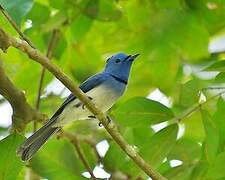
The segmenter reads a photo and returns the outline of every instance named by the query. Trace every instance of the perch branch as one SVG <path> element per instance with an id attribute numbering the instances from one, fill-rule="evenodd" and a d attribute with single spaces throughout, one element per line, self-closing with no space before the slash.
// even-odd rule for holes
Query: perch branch
<path id="1" fill-rule="evenodd" d="M 88 109 L 95 115 L 105 128 L 112 137 L 121 148 L 139 167 L 148 175 L 153 179 L 160 180 L 165 180 L 166 178 L 164 177 L 156 171 L 148 164 L 144 161 L 144 160 L 136 151 L 132 146 L 128 144 L 119 132 L 117 127 L 116 126 L 113 122 L 109 123 L 107 118 L 104 113 L 101 112 L 94 104 L 85 94 L 84 92 L 80 90 L 77 86 L 75 86 L 73 81 L 69 78 L 55 65 L 50 63 L 49 59 L 45 56 L 37 49 L 32 48 L 26 41 L 15 38 L 10 36 L 6 33 L 0 28 L 0 46 L 3 50 L 7 50 L 8 46 L 12 46 L 27 54 L 30 58 L 31 59 L 39 63 L 47 69 L 67 87 L 77 98 L 81 100 Z"/>

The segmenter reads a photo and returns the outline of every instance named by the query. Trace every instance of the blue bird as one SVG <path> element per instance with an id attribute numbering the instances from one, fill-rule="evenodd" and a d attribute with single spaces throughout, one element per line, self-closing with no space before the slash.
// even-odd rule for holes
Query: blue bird
<path id="1" fill-rule="evenodd" d="M 114 55 L 107 60 L 105 67 L 103 71 L 89 78 L 80 85 L 80 89 L 84 92 L 97 107 L 101 109 L 104 113 L 108 111 L 123 94 L 125 90 L 127 85 L 131 67 L 133 62 L 139 54 L 133 55 L 127 55 L 123 53 L 119 53 Z M 70 94 L 64 102 L 47 123 L 32 135 L 18 148 L 17 153 L 20 155 L 22 160 L 25 161 L 29 160 L 53 134 L 60 130 L 66 124 L 76 120 L 92 119 L 96 117 L 86 108 L 84 106 L 80 100 L 76 98 L 73 94 Z"/>

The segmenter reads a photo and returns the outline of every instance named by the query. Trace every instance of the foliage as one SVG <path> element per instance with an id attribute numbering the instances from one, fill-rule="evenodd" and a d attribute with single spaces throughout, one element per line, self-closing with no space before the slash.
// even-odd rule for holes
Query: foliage
<path id="1" fill-rule="evenodd" d="M 222 87 L 225 82 L 225 64 L 223 52 L 215 53 L 209 51 L 208 46 L 211 39 L 224 35 L 225 21 L 225 1 L 217 0 L 208 1 L 204 0 L 175 0 L 169 1 L 157 0 L 153 1 L 147 0 L 74 0 L 0 0 L 0 4 L 9 14 L 21 29 L 42 52 L 46 53 L 50 39 L 54 30 L 58 32 L 53 53 L 52 62 L 56 64 L 78 84 L 89 76 L 101 70 L 107 57 L 116 52 L 122 51 L 131 54 L 140 53 L 140 57 L 133 65 L 128 88 L 125 94 L 112 109 L 110 113 L 125 139 L 140 153 L 143 158 L 164 176 L 170 179 L 225 179 L 224 167 L 225 161 L 225 114 L 225 102 L 223 98 L 208 100 L 214 95 L 220 92 L 220 90 L 204 90 L 210 86 Z M 104 169 L 113 176 L 119 173 L 129 178 L 148 178 L 138 167 L 98 125 L 98 122 L 83 121 L 64 128 L 80 137 L 82 150 L 92 169 L 101 162 Z M 81 174 L 87 170 L 80 160 L 71 143 L 61 139 L 52 138 L 30 162 L 30 168 L 41 177 L 51 179 L 86 179 Z M 40 66 L 30 61 L 27 56 L 15 49 L 9 48 L 7 54 L 0 53 L 0 56 L 7 74 L 16 86 L 24 91 L 29 104 L 35 105 L 41 70 Z M 19 134 L 11 134 L 0 141 L 0 179 L 24 179 L 26 168 L 24 163 L 20 162 L 15 153 L 17 146 L 24 140 Z M 51 116 L 63 100 L 60 93 L 56 94 L 48 93 L 44 91 L 41 100 L 40 111 Z M 157 88 L 168 97 L 170 105 L 147 98 L 149 93 Z M 106 139 L 109 144 L 109 149 L 104 157 L 96 154 L 96 144 Z M 18 35 L 4 17 L 0 15 L 0 26 L 16 37 Z M 45 89 L 54 78 L 50 73 L 46 72 L 43 85 Z M 197 107 L 189 116 L 179 117 L 193 107 Z M 0 137 L 5 135 L 8 129 L 0 127 Z M 203 96 L 206 100 L 205 106 L 195 106 L 201 101 Z M 172 164 L 173 160 L 179 160 L 183 163 L 175 167 Z M 30 133 L 32 128 L 30 123 L 24 133 Z M 155 131 L 155 125 L 162 123 L 159 130 Z M 183 130 L 183 134 L 177 133 Z M 5 121 L 1 117 L 0 121 Z"/>

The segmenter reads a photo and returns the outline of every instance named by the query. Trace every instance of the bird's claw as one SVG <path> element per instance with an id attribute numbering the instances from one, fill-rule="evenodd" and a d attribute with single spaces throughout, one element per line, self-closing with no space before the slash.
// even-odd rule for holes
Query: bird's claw
<path id="1" fill-rule="evenodd" d="M 107 115 L 108 124 L 107 124 L 108 126 L 111 122 L 112 121 L 110 117 L 108 116 Z M 99 124 L 99 127 L 101 127 L 103 126 L 102 122 L 99 122 L 98 126 Z"/>

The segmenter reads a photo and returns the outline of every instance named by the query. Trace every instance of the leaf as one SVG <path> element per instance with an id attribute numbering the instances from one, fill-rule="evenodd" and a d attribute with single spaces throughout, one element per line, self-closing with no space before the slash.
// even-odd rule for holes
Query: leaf
<path id="1" fill-rule="evenodd" d="M 225 72 L 220 72 L 215 78 L 215 82 L 218 83 L 225 83 Z"/>
<path id="2" fill-rule="evenodd" d="M 173 113 L 169 108 L 162 104 L 156 101 L 151 100 L 143 97 L 136 97 L 129 100 L 123 104 L 121 105 L 114 111 L 111 113 L 117 118 L 115 118 L 118 122 L 120 124 L 124 126 L 134 126 L 134 127 L 139 125 L 143 126 L 147 125 L 154 124 L 169 120 L 169 119 L 173 117 Z"/>
<path id="3" fill-rule="evenodd" d="M 189 177 L 193 168 L 193 166 L 189 166 L 182 165 L 172 168 L 169 170 L 164 174 L 163 175 L 170 180 L 187 180 L 191 179 Z"/>
<path id="4" fill-rule="evenodd" d="M 15 22 L 19 25 L 21 24 L 22 19 L 31 9 L 33 4 L 33 0 L 0 0 L 0 4 L 10 15 Z"/>
<path id="5" fill-rule="evenodd" d="M 181 86 L 180 101 L 180 105 L 184 107 L 188 107 L 198 102 L 199 96 L 199 91 L 200 87 L 199 83 L 196 79 L 192 79 L 194 80 L 191 80 L 187 82 Z"/>
<path id="6" fill-rule="evenodd" d="M 53 139 L 53 140 L 48 141 L 48 143 L 39 151 L 37 155 L 32 158 L 31 162 L 31 166 L 34 171 L 43 177 L 50 179 L 59 180 L 64 178 L 70 180 L 78 179 L 82 179 L 81 174 L 85 169 L 80 168 L 83 167 L 79 159 L 75 156 L 75 152 L 74 149 L 71 144 L 64 140 L 57 140 Z"/>
<path id="7" fill-rule="evenodd" d="M 200 180 L 204 180 L 206 179 L 205 175 L 206 176 L 208 169 L 208 163 L 204 161 L 202 161 L 200 160 L 194 168 L 191 175 L 190 179 Z"/>
<path id="8" fill-rule="evenodd" d="M 212 117 L 212 121 L 214 122 L 216 126 L 219 131 L 219 152 L 220 152 L 224 151 L 225 143 L 225 136 L 224 138 L 225 130 L 225 121 L 224 123 L 225 115 L 225 101 L 221 98 L 219 98 L 217 102 L 217 109 L 215 113 L 214 113 Z"/>
<path id="9" fill-rule="evenodd" d="M 219 154 L 216 158 L 212 165 L 209 168 L 209 172 L 208 170 L 207 177 L 208 177 L 214 180 L 221 179 L 221 178 L 225 178 L 225 170 L 224 166 L 225 162 L 225 152 L 223 152 Z"/>
<path id="10" fill-rule="evenodd" d="M 93 19 L 90 18 L 82 14 L 80 14 L 72 23 L 70 27 L 72 34 L 75 40 L 78 41 L 82 40 L 82 39 L 87 33 L 90 29 L 93 22 Z"/>
<path id="11" fill-rule="evenodd" d="M 67 43 L 66 38 L 65 38 L 63 33 L 61 31 L 57 36 L 59 37 L 55 43 L 54 46 L 53 51 L 52 53 L 55 58 L 59 60 L 60 60 L 61 56 L 62 58 L 63 53 L 65 53 L 65 49 L 67 48 Z"/>
<path id="12" fill-rule="evenodd" d="M 118 145 L 111 141 L 109 149 L 106 154 L 106 155 L 103 160 L 104 161 L 104 165 L 106 169 L 112 171 L 110 172 L 115 172 L 119 170 L 120 171 L 124 172 L 129 175 L 132 175 L 132 177 L 138 176 L 138 172 L 140 172 L 140 170 L 130 158 L 120 149 Z M 116 159 L 115 157 L 116 155 Z"/>
<path id="13" fill-rule="evenodd" d="M 174 124 L 164 128 L 155 134 L 147 141 L 146 142 L 140 150 L 140 154 L 144 157 L 145 160 L 151 164 L 154 168 L 158 168 L 159 166 L 162 162 L 167 156 L 170 152 L 174 145 L 175 145 L 178 131 L 178 125 L 176 124 Z"/>
<path id="14" fill-rule="evenodd" d="M 211 65 L 205 69 L 203 70 L 210 71 L 217 71 L 224 72 L 225 70 L 225 60 L 221 60 L 221 61 L 216 62 Z"/>
<path id="15" fill-rule="evenodd" d="M 41 25 L 45 23 L 48 19 L 50 15 L 50 11 L 48 7 L 39 3 L 35 2 L 31 10 L 27 15 L 27 18 L 31 20 L 32 20 L 32 27 L 35 27 L 36 26 L 40 28 Z M 41 11 L 41 15 L 40 17 L 40 13 Z"/>
<path id="16" fill-rule="evenodd" d="M 106 0 L 108 1 L 102 0 L 97 0 L 95 1 L 89 0 L 86 6 L 83 11 L 83 13 L 89 17 L 95 19 L 102 21 L 115 21 L 121 18 L 122 13 L 121 11 L 116 4 L 114 0 Z"/>
<path id="17" fill-rule="evenodd" d="M 1 156 L 0 165 L 0 179 L 12 180 L 16 179 L 23 166 L 23 164 L 19 157 L 16 154 L 16 150 L 21 143 L 23 142 L 24 138 L 24 137 L 17 134 L 12 134 L 8 136 L 0 141 L 0 152 Z"/>
<path id="18" fill-rule="evenodd" d="M 209 113 L 205 110 L 201 110 L 201 113 L 204 126 L 206 136 L 205 141 L 205 148 L 206 158 L 210 163 L 213 162 L 218 152 L 219 140 L 219 132 Z"/>
<path id="19" fill-rule="evenodd" d="M 66 22 L 67 18 L 67 15 L 65 11 L 59 11 L 50 18 L 49 19 L 42 27 L 43 32 L 47 32 L 51 31 L 55 29 L 59 29 L 62 24 Z"/>
<path id="20" fill-rule="evenodd" d="M 85 142 L 80 142 L 80 146 L 81 150 L 83 153 L 83 154 L 86 159 L 88 163 L 92 170 L 93 169 L 94 169 L 97 163 L 97 160 L 96 153 L 93 148 L 93 147 L 90 146 L 90 144 L 88 144 Z"/>
<path id="21" fill-rule="evenodd" d="M 195 141 L 190 139 L 184 138 L 182 138 L 178 140 L 170 152 L 167 157 L 167 159 L 171 160 L 176 159 L 180 160 L 184 163 L 182 164 L 191 164 L 199 160 L 201 152 L 201 146 Z"/>

